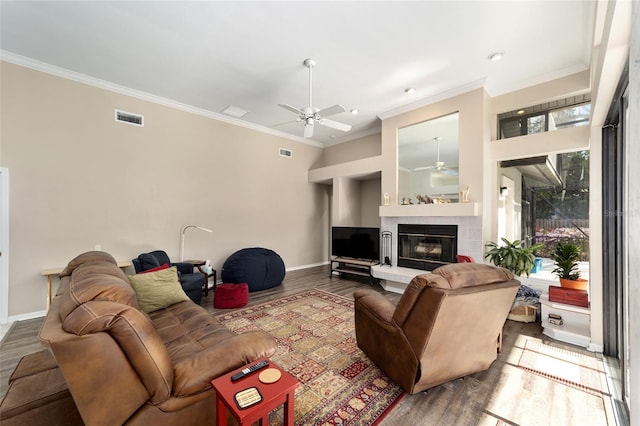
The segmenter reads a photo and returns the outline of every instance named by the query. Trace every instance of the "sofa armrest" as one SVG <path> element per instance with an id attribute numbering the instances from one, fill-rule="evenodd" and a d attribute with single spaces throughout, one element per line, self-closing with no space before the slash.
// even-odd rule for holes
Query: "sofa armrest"
<path id="1" fill-rule="evenodd" d="M 194 272 L 194 268 L 193 264 L 185 262 L 178 262 L 176 263 L 171 263 L 171 266 L 176 266 L 177 269 L 180 274 L 193 274 Z"/>
<path id="2" fill-rule="evenodd" d="M 93 300 L 83 304 L 69 314 L 62 324 L 63 330 L 78 336 L 82 336 L 105 332 L 116 342 L 131 364 L 149 392 L 151 403 L 157 403 L 170 398 L 173 374 L 170 356 L 149 318 L 142 312 L 130 306 L 108 301 Z"/>
<path id="3" fill-rule="evenodd" d="M 382 323 L 387 323 L 390 325 L 392 321 L 393 314 L 396 308 L 394 304 L 388 300 L 381 294 L 369 289 L 358 289 L 354 291 L 353 296 L 356 304 L 361 306 L 360 307 L 369 311 L 371 315 L 378 319 Z"/>
<path id="4" fill-rule="evenodd" d="M 232 336 L 204 349 L 193 356 L 177 362 L 174 367 L 174 376 L 173 395 L 179 397 L 185 397 L 210 389 L 212 380 L 232 370 L 252 362 L 258 359 L 272 356 L 276 350 L 277 344 L 274 338 L 266 332 L 260 331 L 254 331 Z"/>
<path id="5" fill-rule="evenodd" d="M 396 306 L 381 295 L 371 290 L 354 290 L 355 328 L 358 347 L 383 371 L 394 381 L 407 391 L 411 390 L 419 373 L 419 356 L 415 354 L 411 345 L 403 331 L 393 318 Z"/>

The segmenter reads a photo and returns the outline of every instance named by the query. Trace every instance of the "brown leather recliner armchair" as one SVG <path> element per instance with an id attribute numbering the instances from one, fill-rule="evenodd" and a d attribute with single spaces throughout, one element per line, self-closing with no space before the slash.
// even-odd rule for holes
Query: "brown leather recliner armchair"
<path id="1" fill-rule="evenodd" d="M 463 376 L 488 369 L 497 356 L 499 348 L 502 329 L 520 284 L 508 270 L 483 264 L 465 263 L 447 265 L 428 273 L 417 276 L 412 280 L 396 306 L 379 293 L 368 289 L 359 289 L 354 292 L 355 306 L 355 326 L 358 345 L 375 364 L 408 393 L 413 394 Z"/>

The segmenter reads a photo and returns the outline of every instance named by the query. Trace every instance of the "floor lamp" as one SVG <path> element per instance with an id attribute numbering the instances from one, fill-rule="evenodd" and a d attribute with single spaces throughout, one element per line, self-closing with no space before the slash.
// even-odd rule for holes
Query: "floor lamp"
<path id="1" fill-rule="evenodd" d="M 211 233 L 213 231 L 209 229 L 195 225 L 186 225 L 181 229 L 180 250 L 180 258 L 181 262 L 184 261 L 184 245 L 185 231 L 190 228 L 197 228 L 197 229 Z"/>

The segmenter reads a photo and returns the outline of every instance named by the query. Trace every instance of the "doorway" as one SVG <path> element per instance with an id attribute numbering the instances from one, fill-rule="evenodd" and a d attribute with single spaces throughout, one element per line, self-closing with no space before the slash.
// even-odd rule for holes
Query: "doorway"
<path id="1" fill-rule="evenodd" d="M 627 179 L 629 166 L 627 156 L 629 133 L 628 113 L 629 97 L 628 67 L 624 73 L 613 99 L 602 133 L 603 205 L 604 209 L 603 222 L 603 272 L 604 340 L 605 354 L 614 358 L 613 373 L 615 415 L 623 420 L 618 424 L 628 424 L 631 393 L 630 381 L 630 285 L 628 276 L 629 266 L 629 252 L 628 243 L 630 230 L 627 221 L 628 202 L 629 184 Z"/>

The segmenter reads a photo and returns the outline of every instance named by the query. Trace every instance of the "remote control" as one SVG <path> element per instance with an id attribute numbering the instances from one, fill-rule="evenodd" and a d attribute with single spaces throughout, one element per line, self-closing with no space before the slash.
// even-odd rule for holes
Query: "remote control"
<path id="1" fill-rule="evenodd" d="M 231 376 L 231 381 L 236 381 L 263 368 L 267 367 L 269 365 L 269 361 L 263 360 L 251 366 L 246 368 L 235 374 Z"/>

